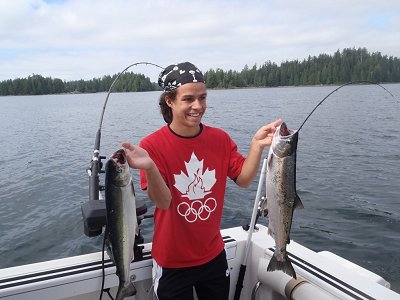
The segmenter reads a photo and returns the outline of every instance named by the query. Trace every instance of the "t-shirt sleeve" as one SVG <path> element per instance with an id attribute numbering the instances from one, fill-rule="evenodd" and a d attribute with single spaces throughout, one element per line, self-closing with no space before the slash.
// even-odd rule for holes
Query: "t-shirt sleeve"
<path id="1" fill-rule="evenodd" d="M 228 172 L 228 177 L 235 181 L 240 174 L 245 160 L 245 158 L 242 154 L 238 152 L 238 149 L 236 144 L 229 136 L 230 150 L 230 156 Z"/>
<path id="2" fill-rule="evenodd" d="M 140 142 L 139 146 L 146 150 L 155 163 L 160 173 L 164 180 L 165 181 L 166 181 L 166 177 L 159 157 L 155 151 L 154 149 L 157 148 L 152 145 L 153 144 L 149 142 L 145 139 Z M 144 172 L 141 168 L 140 173 L 140 177 L 141 189 L 143 190 L 147 190 L 147 179 L 145 171 Z"/>

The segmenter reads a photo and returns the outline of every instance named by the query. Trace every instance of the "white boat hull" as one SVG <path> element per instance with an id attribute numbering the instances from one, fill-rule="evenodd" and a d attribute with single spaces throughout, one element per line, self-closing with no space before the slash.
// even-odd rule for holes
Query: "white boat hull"
<path id="1" fill-rule="evenodd" d="M 273 253 L 274 241 L 267 233 L 267 227 L 258 224 L 259 230 L 253 233 L 245 279 L 241 293 L 241 299 L 263 299 L 287 299 L 285 295 L 295 299 L 400 299 L 400 295 L 390 289 L 390 284 L 381 277 L 330 252 L 315 252 L 293 241 L 288 246 L 289 255 L 299 279 L 303 280 L 301 284 L 296 285 L 292 278 L 280 271 L 267 272 L 266 267 Z M 0 299 L 14 300 L 33 299 L 99 299 L 102 282 L 102 252 L 95 253 L 15 267 L 0 270 Z M 231 275 L 230 300 L 235 293 L 236 284 L 246 245 L 247 233 L 240 227 L 226 229 L 221 231 L 224 238 Z M 152 283 L 152 273 L 151 244 L 145 244 L 143 260 L 132 263 L 130 273 L 137 289 L 137 295 L 125 299 L 152 299 L 153 292 Z M 115 274 L 115 268 L 105 254 L 105 281 L 104 288 L 110 288 L 111 295 L 115 296 L 118 284 L 118 278 Z M 109 297 L 104 294 L 104 300 Z"/>

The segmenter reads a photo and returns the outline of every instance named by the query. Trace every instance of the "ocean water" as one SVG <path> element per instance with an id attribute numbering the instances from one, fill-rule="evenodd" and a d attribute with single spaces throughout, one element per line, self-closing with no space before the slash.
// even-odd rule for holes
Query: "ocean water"
<path id="1" fill-rule="evenodd" d="M 316 251 L 326 250 L 331 251 L 380 275 L 390 282 L 393 290 L 400 292 L 400 84 L 383 85 L 396 97 L 391 96 L 377 85 L 346 86 L 333 93 L 314 113 L 300 131 L 297 158 L 297 190 L 306 209 L 295 211 L 291 235 L 292 239 Z M 90 238 L 84 235 L 80 205 L 88 200 L 88 178 L 86 170 L 89 166 L 102 109 L 106 94 L 0 97 L 0 256 L 0 268 L 8 267 L 97 251 L 101 250 L 102 236 Z M 281 117 L 291 129 L 297 129 L 316 105 L 337 86 L 251 89 L 209 90 L 207 114 L 203 118 L 204 124 L 222 128 L 230 134 L 243 154 L 247 153 L 252 136 L 260 126 Z M 118 149 L 124 140 L 135 143 L 164 124 L 157 105 L 160 92 L 112 94 L 106 108 L 102 130 L 101 155 L 108 156 Z M 222 228 L 240 225 L 241 220 L 250 221 L 258 180 L 258 176 L 249 189 L 242 189 L 228 181 Z M 145 201 L 151 214 L 155 208 L 138 186 L 138 172 L 133 171 L 138 199 Z M 153 224 L 151 219 L 145 219 L 141 226 L 146 241 L 151 241 Z M 261 218 L 258 223 L 267 224 L 267 219 Z"/>

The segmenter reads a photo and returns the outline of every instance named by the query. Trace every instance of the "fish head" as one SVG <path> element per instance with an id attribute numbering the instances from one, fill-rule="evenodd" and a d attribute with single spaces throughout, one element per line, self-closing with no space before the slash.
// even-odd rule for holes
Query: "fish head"
<path id="1" fill-rule="evenodd" d="M 292 130 L 288 128 L 285 122 L 282 122 L 278 127 L 275 132 L 271 146 L 271 149 L 276 156 L 280 157 L 284 157 L 289 156 L 296 152 L 297 148 L 298 136 L 298 130 Z"/>
<path id="2" fill-rule="evenodd" d="M 117 186 L 124 186 L 128 185 L 131 179 L 130 169 L 126 158 L 125 149 L 120 149 L 115 152 L 107 162 L 105 167 L 106 175 L 107 180 Z"/>

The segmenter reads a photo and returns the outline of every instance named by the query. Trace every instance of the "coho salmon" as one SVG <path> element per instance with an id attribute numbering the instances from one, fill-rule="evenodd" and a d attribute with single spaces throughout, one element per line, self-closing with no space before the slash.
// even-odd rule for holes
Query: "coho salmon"
<path id="1" fill-rule="evenodd" d="M 107 252 L 114 263 L 116 267 L 116 273 L 119 278 L 119 285 L 116 299 L 119 300 L 136 294 L 136 289 L 130 279 L 129 275 L 131 262 L 134 258 L 134 249 L 135 236 L 138 232 L 135 197 L 133 183 L 131 178 L 130 169 L 126 159 L 125 151 L 122 148 L 114 153 L 112 157 L 107 161 L 105 169 L 105 192 L 106 214 L 107 221 L 106 226 L 106 240 Z"/>
<path id="2" fill-rule="evenodd" d="M 281 270 L 296 279 L 296 274 L 288 256 L 286 250 L 286 246 L 290 241 L 290 234 L 294 209 L 304 207 L 296 191 L 296 154 L 298 139 L 298 131 L 288 129 L 287 125 L 283 122 L 276 130 L 269 151 L 267 164 L 266 187 L 266 208 L 268 211 L 268 233 L 275 239 L 275 250 L 267 268 L 268 271 Z"/>

